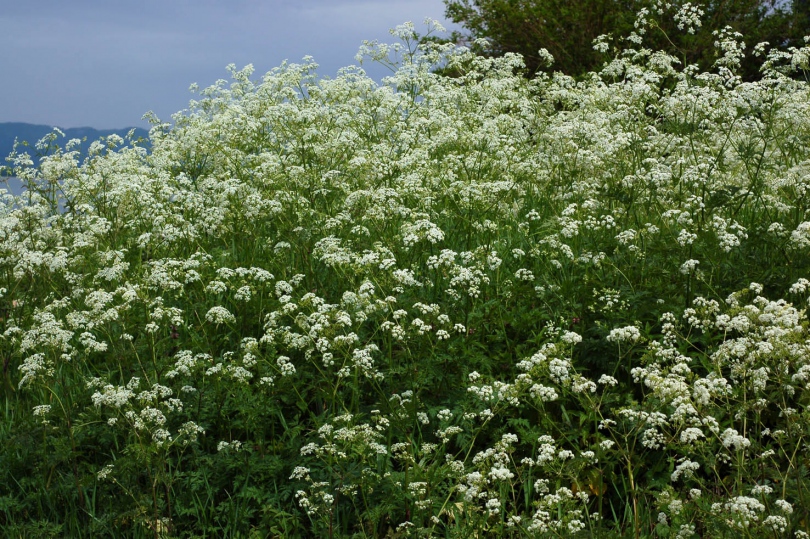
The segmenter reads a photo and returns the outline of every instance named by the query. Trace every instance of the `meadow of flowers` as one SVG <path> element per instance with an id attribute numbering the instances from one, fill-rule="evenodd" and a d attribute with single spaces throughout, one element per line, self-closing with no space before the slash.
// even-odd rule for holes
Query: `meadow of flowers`
<path id="1" fill-rule="evenodd" d="M 810 330 L 806 313 L 810 288 L 810 92 L 806 78 L 810 47 L 779 53 L 726 30 L 717 33 L 717 64 L 705 73 L 643 43 L 658 17 L 676 16 L 688 32 L 701 13 L 687 8 L 675 13 L 640 13 L 636 34 L 595 43 L 607 59 L 602 70 L 579 82 L 559 74 L 522 78 L 520 57 L 483 58 L 451 45 L 418 44 L 412 24 L 395 29 L 398 45 L 365 44 L 360 55 L 391 66 L 392 75 L 378 84 L 354 66 L 333 79 L 319 78 L 313 61 L 284 65 L 257 79 L 249 66 L 208 88 L 169 124 L 154 118 L 149 147 L 113 136 L 90 145 L 90 158 L 77 163 L 77 141 L 62 141 L 58 132 L 9 156 L 6 172 L 27 184 L 23 197 L 3 195 L 0 207 L 0 325 L 5 413 L 0 428 L 0 530 L 8 537 L 807 537 L 810 532 Z M 761 57 L 763 80 L 743 83 L 734 71 L 746 53 Z"/>

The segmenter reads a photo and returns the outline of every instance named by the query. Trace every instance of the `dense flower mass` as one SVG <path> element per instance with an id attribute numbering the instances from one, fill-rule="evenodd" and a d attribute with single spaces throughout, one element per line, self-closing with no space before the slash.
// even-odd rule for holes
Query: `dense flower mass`
<path id="1" fill-rule="evenodd" d="M 560 74 L 523 78 L 520 57 L 481 58 L 453 45 L 417 44 L 412 24 L 395 29 L 400 45 L 365 44 L 360 55 L 393 67 L 392 75 L 377 84 L 358 67 L 345 68 L 335 79 L 318 78 L 314 61 L 283 65 L 257 79 L 249 66 L 208 88 L 169 124 L 154 118 L 148 146 L 113 136 L 90 145 L 90 158 L 78 163 L 75 140 L 63 144 L 56 132 L 35 146 L 41 160 L 18 146 L 6 169 L 28 187 L 21 197 L 4 194 L 0 206 L 0 324 L 7 416 L 0 456 L 0 524 L 13 536 L 33 533 L 154 536 L 480 537 L 723 536 L 777 537 L 807 534 L 810 334 L 806 310 L 810 287 L 810 88 L 805 80 L 810 48 L 765 54 L 761 82 L 745 83 L 734 73 L 746 48 L 739 34 L 720 32 L 716 70 L 705 73 L 643 46 L 644 32 L 596 45 L 607 56 L 603 70 L 578 81 Z M 700 23 L 700 11 L 688 4 L 674 14 L 686 31 Z M 637 24 L 654 31 L 648 13 Z"/>

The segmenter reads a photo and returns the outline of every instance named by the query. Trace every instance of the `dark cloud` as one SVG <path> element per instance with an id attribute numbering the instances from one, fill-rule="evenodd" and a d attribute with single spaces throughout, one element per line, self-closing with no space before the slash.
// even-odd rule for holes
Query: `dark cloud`
<path id="1" fill-rule="evenodd" d="M 340 67 L 356 63 L 353 57 L 364 39 L 393 40 L 387 30 L 410 19 L 419 26 L 426 16 L 445 22 L 443 0 L 139 0 L 135 2 L 88 0 L 0 0 L 0 32 L 4 52 L 0 57 L 0 70 L 5 76 L 0 88 L 0 121 L 18 121 L 74 127 L 86 124 L 100 129 L 145 124 L 139 119 L 150 109 L 165 119 L 188 104 L 188 86 L 195 81 L 203 87 L 227 76 L 224 66 L 233 63 L 240 67 L 252 62 L 258 73 L 266 72 L 286 59 L 296 63 L 308 54 L 316 58 L 320 74 L 333 76 Z M 383 76 L 383 70 L 368 69 L 373 76 Z"/>

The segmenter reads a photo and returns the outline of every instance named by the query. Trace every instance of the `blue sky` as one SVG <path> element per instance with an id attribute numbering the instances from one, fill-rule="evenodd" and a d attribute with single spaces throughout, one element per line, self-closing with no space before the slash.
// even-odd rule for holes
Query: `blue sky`
<path id="1" fill-rule="evenodd" d="M 297 62 L 310 54 L 320 66 L 318 74 L 333 76 L 340 67 L 357 63 L 353 57 L 364 39 L 393 42 L 387 30 L 406 21 L 413 21 L 420 32 L 425 16 L 436 19 L 449 28 L 441 0 L 7 0 L 0 0 L 0 36 L 4 42 L 0 56 L 0 122 L 16 121 L 70 127 L 118 128 L 137 125 L 148 126 L 141 118 L 150 109 L 165 121 L 171 114 L 185 108 L 192 97 L 187 88 L 196 81 L 202 88 L 228 76 L 225 67 L 232 62 L 239 67 L 253 63 L 257 77 L 286 60 Z M 363 65 L 375 79 L 385 75 L 385 70 Z"/>

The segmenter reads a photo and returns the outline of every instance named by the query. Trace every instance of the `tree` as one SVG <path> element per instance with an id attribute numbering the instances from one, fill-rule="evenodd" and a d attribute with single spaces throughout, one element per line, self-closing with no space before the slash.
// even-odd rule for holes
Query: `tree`
<path id="1" fill-rule="evenodd" d="M 686 63 L 696 63 L 703 69 L 710 68 L 715 59 L 714 32 L 728 26 L 743 35 L 749 48 L 765 40 L 773 47 L 803 46 L 802 37 L 810 32 L 810 1 L 796 0 L 793 5 L 777 0 L 712 0 L 704 5 L 695 5 L 703 11 L 702 24 L 693 35 L 678 28 L 678 22 L 671 17 L 685 2 L 676 0 L 664 16 L 656 15 L 656 7 L 662 4 L 651 0 L 445 0 L 447 17 L 467 30 L 467 34 L 456 32 L 452 38 L 471 42 L 474 38 L 486 38 L 492 47 L 487 51 L 478 47 L 483 54 L 500 55 L 507 52 L 520 53 L 525 59 L 528 75 L 532 75 L 544 65 L 539 50 L 545 47 L 555 58 L 554 69 L 575 76 L 598 68 L 606 58 L 592 48 L 592 41 L 600 35 L 628 36 L 633 30 L 637 12 L 646 7 L 660 20 L 658 26 L 647 33 L 645 45 L 655 50 L 666 50 Z M 743 78 L 750 80 L 758 78 L 758 63 L 743 63 Z"/>

